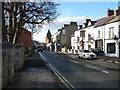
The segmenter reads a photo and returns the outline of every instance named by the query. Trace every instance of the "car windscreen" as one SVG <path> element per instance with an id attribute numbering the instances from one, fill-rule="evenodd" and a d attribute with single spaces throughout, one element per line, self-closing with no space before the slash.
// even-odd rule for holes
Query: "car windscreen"
<path id="1" fill-rule="evenodd" d="M 88 50 L 84 50 L 84 53 L 92 53 Z"/>

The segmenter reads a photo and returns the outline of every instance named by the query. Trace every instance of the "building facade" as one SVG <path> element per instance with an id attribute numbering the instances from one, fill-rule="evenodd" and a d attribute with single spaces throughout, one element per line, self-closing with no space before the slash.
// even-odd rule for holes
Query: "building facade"
<path id="1" fill-rule="evenodd" d="M 58 30 L 53 36 L 52 34 L 52 40 L 54 47 L 54 51 L 56 52 L 57 51 L 61 51 L 61 47 L 60 38 L 60 32 L 62 31 Z"/>
<path id="2" fill-rule="evenodd" d="M 78 27 L 77 22 L 70 22 L 70 24 L 64 24 L 64 28 L 63 26 L 62 29 L 60 31 L 60 42 L 62 46 L 62 50 L 63 52 L 67 52 L 67 49 L 71 49 L 72 48 L 71 45 L 71 35 L 75 34 L 74 33 L 74 31 L 76 31 Z"/>
<path id="3" fill-rule="evenodd" d="M 50 31 L 51 30 L 48 30 L 45 40 L 45 42 L 47 50 L 49 50 L 50 51 L 52 39 L 51 40 L 52 35 Z"/>
<path id="4" fill-rule="evenodd" d="M 19 42 L 23 45 L 24 48 L 31 48 L 32 46 L 32 33 L 29 31 L 23 28 L 20 32 L 19 36 L 18 37 Z"/>
<path id="5" fill-rule="evenodd" d="M 86 19 L 85 23 L 83 23 L 82 28 L 80 30 L 76 30 L 73 35 L 72 37 L 71 35 L 71 43 L 72 41 L 71 45 L 73 50 L 86 49 L 86 50 L 97 49 L 105 53 L 103 54 L 106 56 L 116 57 L 120 57 L 120 8 L 119 6 L 117 10 L 112 10 L 108 9 L 107 12 L 107 13 L 106 17 L 101 18 L 95 21 L 91 21 L 90 19 Z"/>
<path id="6" fill-rule="evenodd" d="M 104 46 L 105 49 L 104 50 L 106 56 L 119 57 L 120 57 L 120 14 L 119 16 L 115 16 L 115 18 L 114 18 L 107 23 L 106 22 L 105 29 L 105 36 L 104 43 L 105 41 Z"/>

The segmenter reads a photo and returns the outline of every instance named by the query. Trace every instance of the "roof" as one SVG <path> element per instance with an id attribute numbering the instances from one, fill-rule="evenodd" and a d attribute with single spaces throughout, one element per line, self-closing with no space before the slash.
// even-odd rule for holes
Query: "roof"
<path id="1" fill-rule="evenodd" d="M 98 27 L 105 24 L 109 21 L 115 17 L 116 16 L 108 16 L 110 17 L 106 17 L 99 19 L 101 20 L 97 20 L 97 22 L 96 22 L 94 27 Z"/>
<path id="2" fill-rule="evenodd" d="M 108 22 L 108 23 L 117 22 L 115 21 L 120 21 L 120 15 L 118 16 L 117 16 Z"/>
<path id="3" fill-rule="evenodd" d="M 100 18 L 94 21 L 96 21 L 97 22 L 107 17 L 103 17 L 101 18 Z"/>

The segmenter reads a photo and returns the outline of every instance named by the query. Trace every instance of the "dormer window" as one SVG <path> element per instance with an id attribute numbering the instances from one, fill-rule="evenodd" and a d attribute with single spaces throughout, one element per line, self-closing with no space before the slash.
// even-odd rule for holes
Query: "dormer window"
<path id="1" fill-rule="evenodd" d="M 88 26 L 91 26 L 92 24 L 89 20 Z"/>
<path id="2" fill-rule="evenodd" d="M 82 27 L 85 28 L 85 24 L 84 23 Z"/>

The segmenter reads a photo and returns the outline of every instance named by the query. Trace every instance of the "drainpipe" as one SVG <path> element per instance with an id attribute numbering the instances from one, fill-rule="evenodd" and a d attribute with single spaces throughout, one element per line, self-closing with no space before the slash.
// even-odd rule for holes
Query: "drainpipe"
<path id="1" fill-rule="evenodd" d="M 103 47 L 104 49 L 103 50 L 105 54 L 105 26 L 103 26 L 103 35 L 104 33 L 103 38 Z"/>

